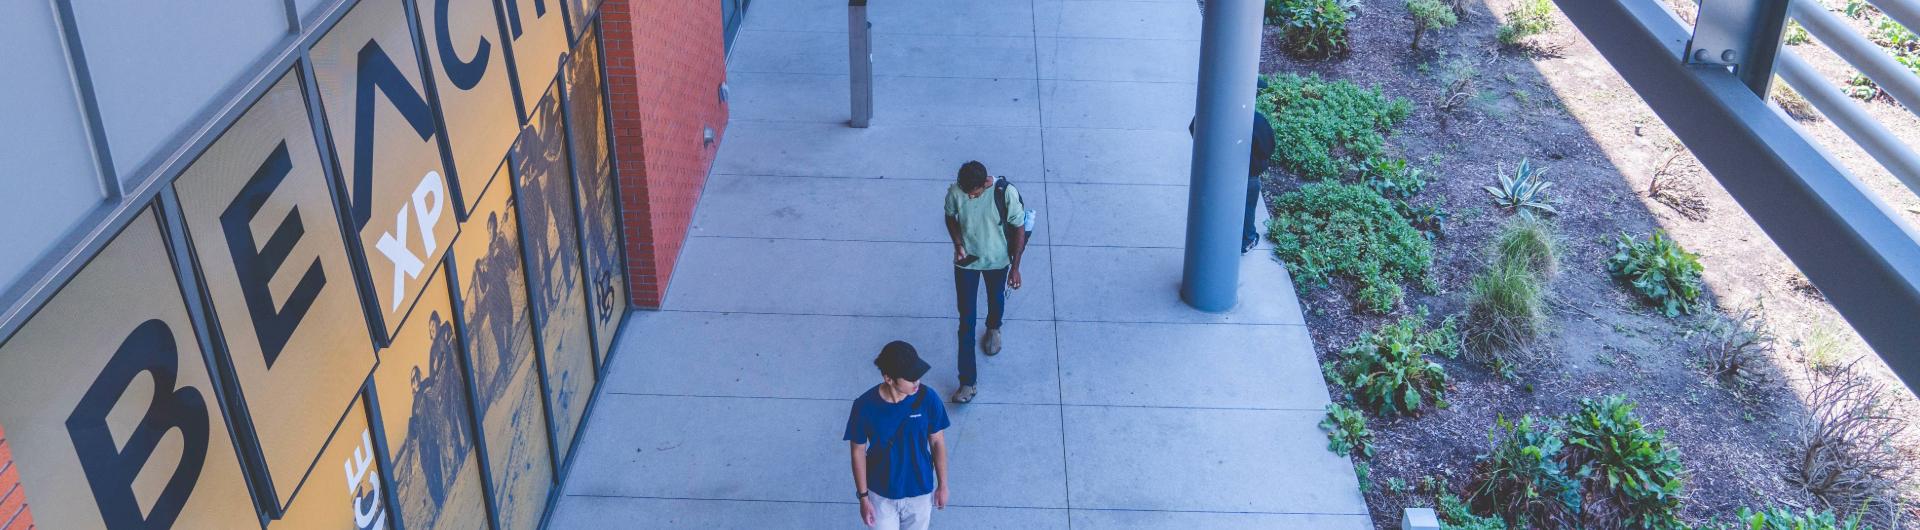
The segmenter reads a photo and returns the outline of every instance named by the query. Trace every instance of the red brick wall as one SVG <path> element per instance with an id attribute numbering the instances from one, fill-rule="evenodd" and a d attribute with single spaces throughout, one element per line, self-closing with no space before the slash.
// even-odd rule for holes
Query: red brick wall
<path id="1" fill-rule="evenodd" d="M 615 170 L 621 183 L 629 285 L 635 305 L 659 308 L 727 119 L 726 106 L 718 100 L 718 88 L 726 77 L 720 2 L 709 0 L 608 0 L 602 5 L 602 27 L 614 134 L 612 140 L 618 163 Z M 703 130 L 711 126 L 717 135 L 713 144 L 703 144 Z"/>
<path id="2" fill-rule="evenodd" d="M 24 492 L 19 483 L 19 471 L 14 467 L 10 447 L 5 438 L 4 429 L 0 429 L 0 530 L 30 530 L 34 528 L 33 520 L 27 509 Z"/>

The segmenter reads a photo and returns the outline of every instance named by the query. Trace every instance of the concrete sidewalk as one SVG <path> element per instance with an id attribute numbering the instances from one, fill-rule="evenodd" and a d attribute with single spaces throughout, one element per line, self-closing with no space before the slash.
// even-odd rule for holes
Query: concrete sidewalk
<path id="1" fill-rule="evenodd" d="M 875 2 L 876 100 L 872 129 L 849 129 L 844 0 L 758 0 L 752 7 L 729 64 L 732 121 L 662 311 L 633 315 L 550 524 L 557 528 L 860 528 L 842 432 L 851 399 L 880 381 L 869 361 L 888 340 L 907 339 L 935 366 L 925 381 L 946 396 L 955 389 L 954 294 L 939 201 L 961 163 L 976 158 L 1020 187 L 1041 219 L 1023 268 L 1026 285 L 1009 299 L 1004 353 L 980 359 L 981 395 L 971 404 L 951 405 L 952 506 L 934 517 L 937 528 L 1368 528 L 1367 510 L 1347 459 L 1328 453 L 1318 423 L 1328 396 L 1285 270 L 1259 250 L 1243 260 L 1241 307 L 1227 314 L 1198 313 L 1178 301 L 1190 144 L 1185 128 L 1192 112 L 1200 17 L 1193 1 L 997 0 Z"/>

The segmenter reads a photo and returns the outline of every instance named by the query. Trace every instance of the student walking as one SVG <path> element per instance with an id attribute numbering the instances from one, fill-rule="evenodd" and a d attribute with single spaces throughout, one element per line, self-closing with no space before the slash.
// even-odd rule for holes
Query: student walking
<path id="1" fill-rule="evenodd" d="M 984 165 L 977 161 L 970 161 L 961 166 L 955 183 L 949 187 L 944 201 L 945 223 L 954 247 L 954 279 L 960 323 L 958 331 L 958 366 L 960 386 L 953 396 L 955 403 L 968 403 L 976 396 L 978 383 L 974 334 L 979 286 L 984 282 L 987 299 L 986 329 L 979 341 L 979 349 L 988 356 L 998 354 L 1002 348 L 1001 326 L 1007 288 L 1021 288 L 1020 262 L 1026 241 L 1027 212 L 1018 190 L 1006 182 L 989 175 Z"/>
<path id="2" fill-rule="evenodd" d="M 938 393 L 918 382 L 930 367 L 907 342 L 895 341 L 885 345 L 874 363 L 883 376 L 883 382 L 857 397 L 852 405 L 844 437 L 850 444 L 852 470 L 863 523 L 877 529 L 927 530 L 933 509 L 944 509 L 948 499 L 947 454 L 943 431 L 951 424 Z"/>

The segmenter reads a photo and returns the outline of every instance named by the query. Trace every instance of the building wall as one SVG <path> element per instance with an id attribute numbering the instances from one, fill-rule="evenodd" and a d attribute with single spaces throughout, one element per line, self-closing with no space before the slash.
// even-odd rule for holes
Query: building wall
<path id="1" fill-rule="evenodd" d="M 1 70 L 10 72 L 0 126 L 0 257 L 0 425 L 0 522 L 0 530 L 58 527 L 248 528 L 533 528 L 543 522 L 630 304 L 621 231 L 640 246 L 661 239 L 676 254 L 712 154 L 699 132 L 726 116 L 716 104 L 699 107 L 693 92 L 712 94 L 723 69 L 717 28 L 710 46 L 652 35 L 647 24 L 686 40 L 718 26 L 718 3 L 644 0 L 645 19 L 624 10 L 602 30 L 598 0 L 452 0 L 437 14 L 433 0 L 208 0 L 185 3 L 105 1 L 0 3 Z M 647 189 L 623 195 L 646 214 L 646 230 L 636 230 L 616 198 L 627 183 Z M 624 78 L 607 79 L 602 59 L 623 64 Z M 616 107 L 630 130 L 612 134 Z M 603 53 L 602 34 L 627 52 Z M 646 270 L 671 270 L 671 263 L 649 258 Z"/>
<path id="2" fill-rule="evenodd" d="M 20 487 L 18 470 L 14 468 L 14 463 L 10 446 L 6 441 L 4 428 L 0 428 L 0 530 L 30 530 L 34 528 L 33 519 L 25 501 L 24 491 Z"/>
<path id="3" fill-rule="evenodd" d="M 609 0 L 602 6 L 607 63 L 625 226 L 630 291 L 636 306 L 660 308 L 698 199 L 727 123 L 727 107 L 718 95 L 725 78 L 725 54 L 720 5 L 706 1 Z M 714 130 L 714 140 L 708 144 L 703 137 L 706 128 Z"/>

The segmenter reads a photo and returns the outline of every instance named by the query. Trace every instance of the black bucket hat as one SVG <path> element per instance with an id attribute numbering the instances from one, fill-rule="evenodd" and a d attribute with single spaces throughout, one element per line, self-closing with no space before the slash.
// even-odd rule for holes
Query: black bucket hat
<path id="1" fill-rule="evenodd" d="M 891 378 L 917 381 L 929 371 L 930 366 L 918 356 L 916 349 L 909 343 L 902 341 L 893 341 L 884 346 L 878 357 L 874 361 L 875 366 L 879 368 L 883 375 Z"/>

